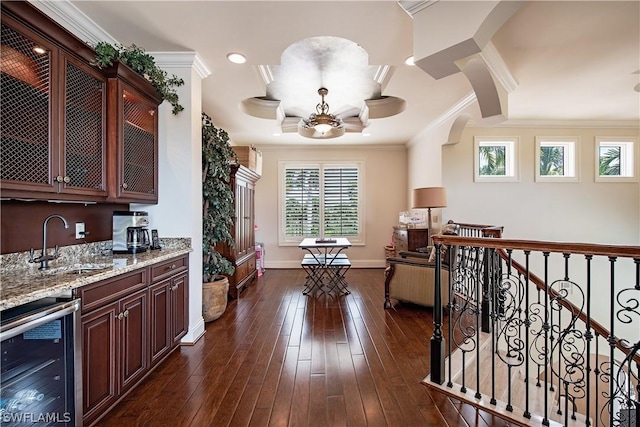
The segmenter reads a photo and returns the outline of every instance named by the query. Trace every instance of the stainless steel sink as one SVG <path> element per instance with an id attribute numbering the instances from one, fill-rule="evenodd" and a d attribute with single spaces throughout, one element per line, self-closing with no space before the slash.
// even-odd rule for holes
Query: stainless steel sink
<path id="1" fill-rule="evenodd" d="M 74 264 L 52 268 L 41 272 L 44 274 L 83 274 L 114 267 L 112 263 L 78 263 Z"/>

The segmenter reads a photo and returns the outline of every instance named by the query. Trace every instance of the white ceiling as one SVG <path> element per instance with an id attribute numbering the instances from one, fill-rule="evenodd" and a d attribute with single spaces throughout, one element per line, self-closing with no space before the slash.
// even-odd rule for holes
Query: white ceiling
<path id="1" fill-rule="evenodd" d="M 213 118 L 216 125 L 225 129 L 235 143 L 256 145 L 317 143 L 293 133 L 273 134 L 282 130 L 277 120 L 253 117 L 241 111 L 239 105 L 244 99 L 278 95 L 283 103 L 296 101 L 289 110 L 314 112 L 319 99 L 317 92 L 323 74 L 304 66 L 287 68 L 282 56 L 289 47 L 311 37 L 330 36 L 349 40 L 363 49 L 371 66 L 390 66 L 379 95 L 397 97 L 406 101 L 406 109 L 398 115 L 368 120 L 367 137 L 360 133 L 346 133 L 343 137 L 319 142 L 323 144 L 404 144 L 472 94 L 474 89 L 462 72 L 436 80 L 419 67 L 404 65 L 404 59 L 413 54 L 414 20 L 396 1 L 158 1 L 71 1 L 75 6 L 115 39 L 124 44 L 134 43 L 149 52 L 196 51 L 212 74 L 203 81 L 203 110 Z M 498 72 L 512 80 L 503 124 L 531 123 L 535 124 L 637 126 L 640 120 L 640 93 L 634 90 L 640 79 L 640 1 L 526 1 L 490 39 L 504 65 Z M 351 101 L 342 101 L 339 84 L 332 88 L 328 85 L 327 101 L 333 113 Z M 291 84 L 269 88 L 257 70 L 265 65 L 274 70 L 277 78 Z M 231 64 L 225 57 L 230 51 L 246 54 L 247 64 Z M 483 123 L 477 106 L 471 108 L 476 123 Z M 452 24 L 460 17 L 450 16 Z"/>

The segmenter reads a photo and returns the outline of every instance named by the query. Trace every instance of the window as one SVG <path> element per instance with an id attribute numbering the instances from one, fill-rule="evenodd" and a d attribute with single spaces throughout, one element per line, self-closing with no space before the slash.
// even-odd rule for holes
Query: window
<path id="1" fill-rule="evenodd" d="M 635 138 L 625 137 L 596 137 L 596 157 L 595 173 L 596 181 L 603 182 L 634 182 L 638 180 L 637 165 L 637 142 Z"/>
<path id="2" fill-rule="evenodd" d="M 474 137 L 474 160 L 475 182 L 518 182 L 517 158 L 517 147 L 518 137 L 512 137 L 500 138 L 496 137 Z"/>
<path id="3" fill-rule="evenodd" d="M 543 182 L 551 182 L 555 181 L 570 182 L 575 182 L 579 181 L 578 145 L 579 137 L 536 137 L 536 181 Z"/>
<path id="4" fill-rule="evenodd" d="M 348 237 L 351 242 L 363 242 L 361 203 L 361 162 L 335 163 L 303 163 L 281 162 L 280 167 L 281 184 L 280 189 L 281 208 L 280 213 L 280 244 L 297 244 L 305 237 L 329 237 L 333 236 Z"/>

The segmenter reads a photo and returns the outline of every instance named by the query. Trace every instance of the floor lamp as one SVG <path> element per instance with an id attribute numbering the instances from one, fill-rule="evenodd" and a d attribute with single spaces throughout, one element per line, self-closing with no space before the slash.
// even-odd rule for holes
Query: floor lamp
<path id="1" fill-rule="evenodd" d="M 431 208 L 439 208 L 446 207 L 446 191 L 444 187 L 426 187 L 424 188 L 418 188 L 413 190 L 413 208 L 424 208 L 428 209 L 428 245 L 433 246 L 432 237 L 432 225 Z"/>

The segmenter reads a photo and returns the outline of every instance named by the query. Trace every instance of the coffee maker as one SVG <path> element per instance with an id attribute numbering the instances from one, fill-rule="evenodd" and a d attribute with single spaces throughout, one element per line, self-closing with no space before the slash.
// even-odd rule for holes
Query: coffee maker
<path id="1" fill-rule="evenodd" d="M 147 227 L 149 224 L 148 213 L 143 211 L 113 211 L 113 254 L 132 254 L 145 252 L 150 246 L 150 242 L 149 233 Z"/>

